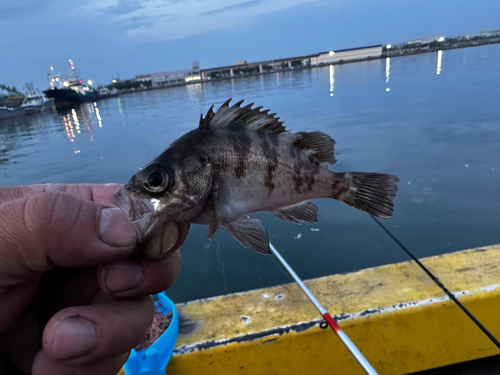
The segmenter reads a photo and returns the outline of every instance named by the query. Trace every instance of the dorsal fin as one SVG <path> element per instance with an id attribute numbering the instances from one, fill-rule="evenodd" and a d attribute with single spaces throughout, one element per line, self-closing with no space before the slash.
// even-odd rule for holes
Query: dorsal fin
<path id="1" fill-rule="evenodd" d="M 321 132 L 301 132 L 293 134 L 294 138 L 292 144 L 301 149 L 310 152 L 312 156 L 319 160 L 320 162 L 324 162 L 332 165 L 336 163 L 335 152 L 334 147 L 336 143 L 329 135 Z"/>
<path id="2" fill-rule="evenodd" d="M 201 116 L 199 127 L 202 128 L 209 128 L 224 127 L 233 124 L 237 124 L 253 130 L 263 129 L 279 133 L 281 133 L 286 131 L 282 121 L 275 117 L 275 113 L 271 114 L 268 114 L 269 110 L 260 111 L 261 107 L 251 108 L 254 103 L 249 104 L 243 107 L 239 106 L 244 102 L 242 100 L 231 107 L 229 106 L 230 98 L 214 113 L 213 110 L 213 106 L 210 108 L 205 117 Z"/>

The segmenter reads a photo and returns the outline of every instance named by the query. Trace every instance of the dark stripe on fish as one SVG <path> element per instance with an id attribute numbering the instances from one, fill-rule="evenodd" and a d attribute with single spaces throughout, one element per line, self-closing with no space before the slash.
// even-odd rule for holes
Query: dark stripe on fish
<path id="1" fill-rule="evenodd" d="M 344 177 L 344 173 L 336 173 L 334 181 L 332 185 L 333 198 L 335 199 L 339 199 L 342 194 L 349 190 L 349 186 L 347 182 Z"/>
<path id="2" fill-rule="evenodd" d="M 227 127 L 230 131 L 229 138 L 229 143 L 233 148 L 237 157 L 236 166 L 234 169 L 235 178 L 239 179 L 245 176 L 246 171 L 247 167 L 246 162 L 248 158 L 250 151 L 252 139 L 246 134 L 246 128 L 236 125 L 231 125 Z"/>
<path id="3" fill-rule="evenodd" d="M 304 181 L 303 177 L 302 179 L 302 174 L 300 168 L 296 167 L 295 168 L 294 174 L 292 177 L 294 184 L 295 192 L 299 194 L 301 193 L 301 187 Z"/>
<path id="4" fill-rule="evenodd" d="M 274 175 L 274 171 L 278 168 L 279 162 L 279 151 L 278 153 L 279 143 L 278 134 L 270 132 L 258 132 L 261 139 L 261 146 L 264 156 L 267 160 L 266 169 L 266 173 L 264 179 L 264 186 L 269 189 L 269 195 L 274 191 L 275 187 L 273 180 Z"/>

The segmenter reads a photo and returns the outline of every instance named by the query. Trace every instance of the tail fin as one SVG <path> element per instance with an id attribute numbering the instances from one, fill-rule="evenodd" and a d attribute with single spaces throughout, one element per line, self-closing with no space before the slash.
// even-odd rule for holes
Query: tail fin
<path id="1" fill-rule="evenodd" d="M 400 181 L 398 177 L 389 174 L 348 172 L 342 175 L 347 184 L 347 189 L 336 198 L 349 205 L 375 216 L 382 218 L 388 218 L 392 216 L 393 210 L 393 203 L 392 201 L 395 196 L 398 189 L 397 184 Z"/>

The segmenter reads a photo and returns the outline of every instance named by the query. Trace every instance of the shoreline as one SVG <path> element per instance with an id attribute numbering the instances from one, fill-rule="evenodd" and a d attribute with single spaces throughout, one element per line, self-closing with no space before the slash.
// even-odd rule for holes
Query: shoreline
<path id="1" fill-rule="evenodd" d="M 192 81 L 155 87 L 149 87 L 141 89 L 128 89 L 122 90 L 121 95 L 147 91 L 167 89 L 177 87 L 200 84 L 204 84 L 228 80 L 242 78 L 254 77 L 264 75 L 308 69 L 320 68 L 332 65 L 340 65 L 396 57 L 408 56 L 417 54 L 432 53 L 442 50 L 448 50 L 475 47 L 500 43 L 500 37 L 479 40 L 458 42 L 448 45 L 444 45 L 436 47 L 420 47 L 401 49 L 383 49 L 381 56 L 363 58 L 327 63 L 322 63 L 315 65 L 309 65 L 290 68 L 283 68 L 276 70 L 258 72 L 247 74 L 235 75 L 231 77 L 220 77 L 207 80 Z"/>

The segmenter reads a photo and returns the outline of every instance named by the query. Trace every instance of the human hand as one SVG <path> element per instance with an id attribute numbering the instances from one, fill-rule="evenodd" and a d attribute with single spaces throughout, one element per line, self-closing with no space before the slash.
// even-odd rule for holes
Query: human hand
<path id="1" fill-rule="evenodd" d="M 153 317 L 154 305 L 149 295 L 167 289 L 176 279 L 180 270 L 181 257 L 179 249 L 189 231 L 189 224 L 167 223 L 162 237 L 147 244 L 139 251 L 136 246 L 136 234 L 132 225 L 115 205 L 111 197 L 122 186 L 118 185 L 46 185 L 0 187 L 0 344 L 23 373 L 36 375 L 83 374 L 116 374 L 128 357 L 130 349 L 140 342 Z M 168 255 L 157 260 L 148 259 L 143 254 L 162 254 L 168 251 Z"/>

